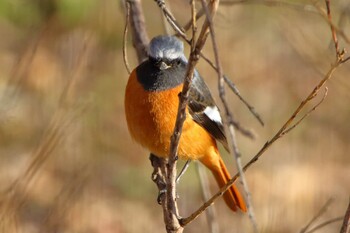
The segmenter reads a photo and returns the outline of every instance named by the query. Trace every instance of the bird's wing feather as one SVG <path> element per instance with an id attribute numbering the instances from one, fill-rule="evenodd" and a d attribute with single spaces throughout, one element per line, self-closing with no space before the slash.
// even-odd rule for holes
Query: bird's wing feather
<path id="1" fill-rule="evenodd" d="M 204 81 L 199 75 L 197 71 L 195 71 L 191 86 L 189 93 L 189 103 L 188 101 L 189 112 L 194 121 L 200 125 L 205 129 L 217 140 L 228 150 L 228 145 L 222 121 L 218 107 L 217 107 L 208 87 L 207 86 Z"/>

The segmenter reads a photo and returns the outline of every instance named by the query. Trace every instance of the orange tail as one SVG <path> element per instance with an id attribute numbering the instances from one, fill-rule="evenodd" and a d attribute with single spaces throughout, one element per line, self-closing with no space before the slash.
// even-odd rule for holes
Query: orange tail
<path id="1" fill-rule="evenodd" d="M 210 159 L 206 158 L 201 159 L 201 162 L 210 169 L 214 176 L 220 188 L 224 186 L 230 179 L 231 177 L 223 161 L 218 153 L 217 152 L 216 158 L 211 157 Z M 245 213 L 247 210 L 245 203 L 245 202 L 236 186 L 233 184 L 223 195 L 223 197 L 227 205 L 231 210 L 236 211 L 238 206 Z"/>

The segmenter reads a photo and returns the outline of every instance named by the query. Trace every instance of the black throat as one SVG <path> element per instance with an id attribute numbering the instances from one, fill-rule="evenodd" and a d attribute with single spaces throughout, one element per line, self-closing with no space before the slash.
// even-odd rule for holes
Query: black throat
<path id="1" fill-rule="evenodd" d="M 161 60 L 157 60 L 150 58 L 146 61 L 145 61 L 136 68 L 136 72 L 138 80 L 146 91 L 161 91 L 170 89 L 176 87 L 184 82 L 187 66 L 187 64 L 183 60 L 179 59 L 174 60 L 170 61 L 164 60 L 163 61 L 170 66 L 169 68 L 162 70 L 158 67 Z"/>

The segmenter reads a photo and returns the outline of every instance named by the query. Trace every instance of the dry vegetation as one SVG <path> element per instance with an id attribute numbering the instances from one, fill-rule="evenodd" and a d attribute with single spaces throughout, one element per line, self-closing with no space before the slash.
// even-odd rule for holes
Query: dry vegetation
<path id="1" fill-rule="evenodd" d="M 122 57 L 122 44 L 124 21 L 123 8 L 114 0 L 11 1 L 5 0 L 0 3 L 0 148 L 0 232 L 86 232 L 103 233 L 136 232 L 164 232 L 161 209 L 156 202 L 157 191 L 150 178 L 152 170 L 148 158 L 148 152 L 136 145 L 129 136 L 125 122 L 123 106 L 124 89 L 128 76 Z M 325 74 L 334 60 L 334 49 L 329 26 L 323 18 L 313 10 L 261 4 L 236 4 L 220 8 L 215 24 L 222 65 L 226 74 L 235 82 L 244 97 L 252 103 L 265 121 L 265 128 L 261 126 L 234 95 L 229 93 L 230 106 L 241 124 L 254 130 L 258 137 L 253 141 L 239 134 L 238 140 L 244 163 L 248 161 L 279 128 Z M 292 132 L 274 145 L 246 174 L 260 232 L 299 232 L 329 199 L 334 200 L 314 225 L 343 215 L 348 204 L 350 191 L 350 121 L 350 74 L 350 65 L 346 64 L 339 68 L 328 83 L 328 96 L 319 108 Z M 182 215 L 187 216 L 202 203 L 196 169 L 192 164 L 179 185 L 179 205 Z M 232 214 L 220 199 L 216 204 L 220 232 L 252 232 L 248 217 L 240 214 Z M 153 1 L 143 1 L 148 33 L 152 36 L 164 33 L 159 10 Z M 333 20 L 350 37 L 350 6 L 347 0 L 332 1 Z M 218 100 L 216 74 L 205 62 L 200 61 L 198 68 Z M 181 23 L 186 23 L 190 10 L 186 1 L 178 0 L 171 4 L 174 13 Z M 205 216 L 188 226 L 186 232 L 208 232 Z M 319 230 L 318 232 L 339 232 L 341 220 Z M 129 42 L 129 56 L 131 68 L 138 64 Z M 226 162 L 234 170 L 233 159 L 223 152 Z M 208 42 L 204 52 L 213 58 L 211 46 Z M 339 37 L 340 47 L 350 47 L 343 38 Z M 310 5 L 310 1 L 292 1 Z M 214 182 L 211 190 L 217 190 Z"/>

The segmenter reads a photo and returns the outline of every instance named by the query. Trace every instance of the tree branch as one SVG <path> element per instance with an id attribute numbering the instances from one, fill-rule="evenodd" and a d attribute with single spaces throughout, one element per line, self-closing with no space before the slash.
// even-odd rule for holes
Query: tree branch
<path id="1" fill-rule="evenodd" d="M 329 207 L 333 200 L 331 197 L 322 207 L 317 213 L 307 224 L 307 225 L 300 230 L 300 233 L 304 233 L 307 232 L 312 223 L 314 223 L 321 215 L 325 213 L 328 207 Z"/>
<path id="2" fill-rule="evenodd" d="M 175 190 L 176 169 L 177 151 L 182 130 L 183 124 L 186 118 L 186 110 L 188 99 L 188 95 L 190 87 L 191 82 L 193 77 L 195 66 L 197 64 L 200 57 L 200 52 L 204 46 L 209 33 L 209 23 L 207 19 L 203 24 L 200 34 L 196 42 L 194 39 L 195 37 L 195 29 L 193 29 L 192 41 L 191 48 L 191 52 L 189 57 L 188 64 L 182 91 L 179 95 L 180 99 L 176 121 L 173 135 L 171 137 L 170 154 L 169 152 L 168 168 L 167 185 L 168 183 L 167 192 L 167 198 L 168 204 L 172 216 L 172 220 L 177 215 L 172 208 L 176 205 L 176 201 L 174 196 Z M 219 1 L 210 1 L 210 14 L 212 18 L 217 10 Z M 195 18 L 196 17 L 192 16 L 193 22 L 193 28 L 195 23 Z M 183 227 L 180 220 L 181 229 Z"/>
<path id="3" fill-rule="evenodd" d="M 243 167 L 244 172 L 259 159 L 262 155 L 265 152 L 269 149 L 272 144 L 283 136 L 287 134 L 284 132 L 290 128 L 287 128 L 291 125 L 300 112 L 311 100 L 315 98 L 320 90 L 325 84 L 333 75 L 334 72 L 343 62 L 340 61 L 335 64 L 331 66 L 331 67 L 325 76 L 314 88 L 310 93 L 299 105 L 296 109 L 291 116 L 271 139 L 267 141 L 254 157 Z M 238 172 L 227 184 L 223 187 L 211 198 L 206 202 L 198 209 L 188 217 L 181 220 L 181 225 L 184 226 L 188 224 L 198 217 L 205 210 L 227 191 L 236 180 L 239 176 Z"/>
<path id="4" fill-rule="evenodd" d="M 242 167 L 241 154 L 238 148 L 236 137 L 235 130 L 233 123 L 233 117 L 232 113 L 229 108 L 226 99 L 225 91 L 224 86 L 224 82 L 225 82 L 222 68 L 221 63 L 219 58 L 219 54 L 217 46 L 216 37 L 212 21 L 209 14 L 207 7 L 204 0 L 202 0 L 202 6 L 205 10 L 206 14 L 209 24 L 212 42 L 213 47 L 215 56 L 216 66 L 218 70 L 218 83 L 219 83 L 218 87 L 220 95 L 221 102 L 222 102 L 225 110 L 226 118 L 228 122 L 228 125 L 231 142 L 230 144 L 232 148 L 231 152 L 236 161 L 236 165 L 243 188 L 244 188 L 248 210 L 249 217 L 251 221 L 253 226 L 254 232 L 258 232 L 257 223 L 254 212 L 251 202 L 250 194 L 249 190 Z"/>
<path id="5" fill-rule="evenodd" d="M 349 203 L 343 219 L 343 223 L 341 228 L 340 233 L 349 233 L 350 231 L 350 197 L 349 199 Z"/>
<path id="6" fill-rule="evenodd" d="M 149 41 L 149 40 L 146 29 L 144 16 L 143 13 L 141 4 L 141 0 L 126 0 L 130 5 L 130 22 L 131 26 L 132 36 L 133 45 L 137 54 L 137 57 L 140 64 L 143 61 L 148 58 L 147 52 L 147 48 Z"/>
<path id="7" fill-rule="evenodd" d="M 129 75 L 131 72 L 131 70 L 128 62 L 127 55 L 127 38 L 128 26 L 130 15 L 130 2 L 128 1 L 126 1 L 125 4 L 126 17 L 125 18 L 125 24 L 123 36 L 123 60 L 128 73 Z"/>

